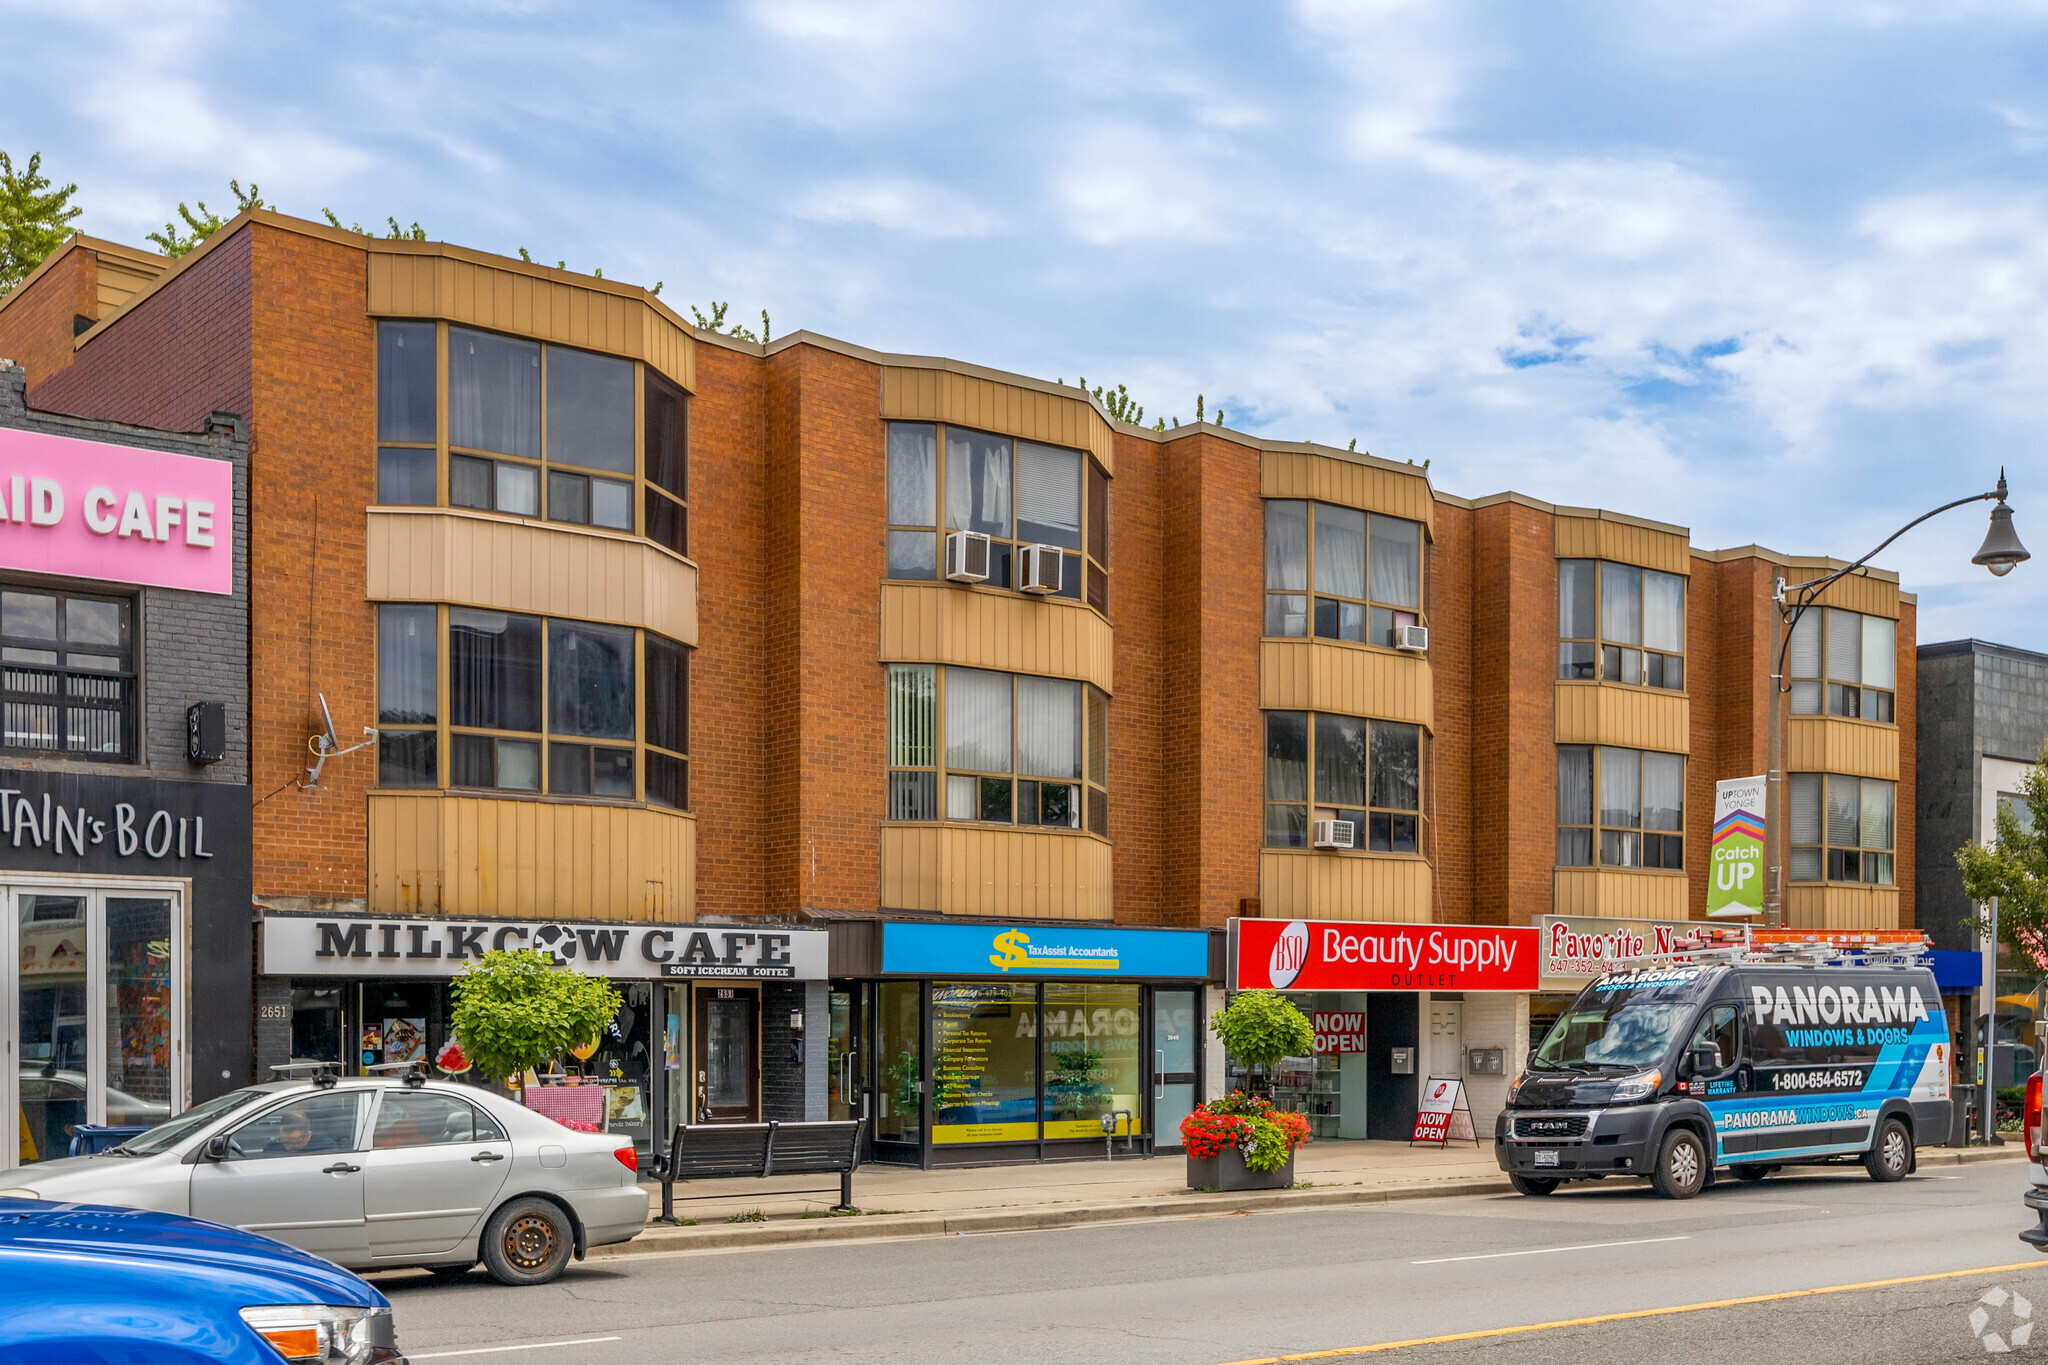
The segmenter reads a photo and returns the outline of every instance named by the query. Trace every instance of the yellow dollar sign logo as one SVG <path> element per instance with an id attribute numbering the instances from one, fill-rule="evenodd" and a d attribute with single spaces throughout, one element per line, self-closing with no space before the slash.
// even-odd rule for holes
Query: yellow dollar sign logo
<path id="1" fill-rule="evenodd" d="M 997 935 L 992 944 L 999 951 L 988 958 L 992 966 L 1006 972 L 1014 967 L 1021 968 L 1029 966 L 1029 959 L 1024 947 L 1029 943 L 1028 935 L 1019 930 L 1010 930 Z"/>

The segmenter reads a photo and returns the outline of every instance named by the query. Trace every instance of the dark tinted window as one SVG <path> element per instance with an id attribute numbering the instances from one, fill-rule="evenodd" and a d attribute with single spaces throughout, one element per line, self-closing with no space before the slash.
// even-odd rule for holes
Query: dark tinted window
<path id="1" fill-rule="evenodd" d="M 633 437 L 634 406 L 632 361 L 559 347 L 549 347 L 547 359 L 548 457 L 550 461 L 631 474 L 634 466 Z"/>
<path id="2" fill-rule="evenodd" d="M 387 505 L 433 505 L 436 501 L 436 451 L 428 448 L 384 447 L 379 449 L 377 502 Z"/>
<path id="3" fill-rule="evenodd" d="M 540 346 L 536 343 L 451 327 L 449 364 L 450 444 L 461 447 L 531 458 L 540 456 Z"/>
<path id="4" fill-rule="evenodd" d="M 549 658 L 550 730 L 556 734 L 630 740 L 634 737 L 635 703 L 633 631 L 589 624 L 556 621 L 549 623 Z"/>
<path id="5" fill-rule="evenodd" d="M 541 727 L 541 627 L 539 618 L 453 607 L 449 626 L 451 722 L 456 725 L 499 730 L 538 731 Z"/>
<path id="6" fill-rule="evenodd" d="M 649 633 L 646 643 L 647 655 L 646 742 L 680 753 L 688 751 L 688 713 L 687 656 L 683 646 Z"/>
<path id="7" fill-rule="evenodd" d="M 687 401 L 681 393 L 659 378 L 649 368 L 644 388 L 645 478 L 678 498 L 687 498 Z"/>
<path id="8" fill-rule="evenodd" d="M 378 388 L 379 440 L 427 443 L 436 442 L 435 324 L 431 323 L 385 321 L 378 324 Z"/>

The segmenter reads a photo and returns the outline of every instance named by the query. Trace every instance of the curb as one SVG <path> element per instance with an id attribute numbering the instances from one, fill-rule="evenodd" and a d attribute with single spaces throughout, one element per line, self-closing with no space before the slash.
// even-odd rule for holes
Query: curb
<path id="1" fill-rule="evenodd" d="M 759 1224 L 724 1224 L 695 1228 L 671 1228 L 653 1224 L 633 1241 L 592 1248 L 587 1255 L 593 1260 L 681 1252 L 843 1241 L 895 1239 L 1036 1230 L 1147 1220 L 1212 1217 L 1290 1209 L 1365 1205 L 1505 1192 L 1512 1188 L 1504 1178 L 1479 1178 L 1380 1188 L 1339 1187 L 1229 1194 L 1189 1194 L 1124 1202 L 1020 1209 L 785 1220 Z M 2024 1151 L 2016 1145 L 2006 1149 L 1919 1149 L 1918 1165 L 1966 1165 L 2024 1159 Z"/>

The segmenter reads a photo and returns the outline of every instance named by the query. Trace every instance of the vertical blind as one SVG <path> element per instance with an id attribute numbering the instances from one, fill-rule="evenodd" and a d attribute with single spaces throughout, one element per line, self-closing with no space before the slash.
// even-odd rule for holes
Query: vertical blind
<path id="1" fill-rule="evenodd" d="M 1421 594 L 1420 575 L 1421 528 L 1419 523 L 1375 514 L 1370 519 L 1371 552 L 1370 583 L 1372 601 L 1419 610 Z"/>
<path id="2" fill-rule="evenodd" d="M 935 668 L 930 665 L 893 665 L 888 669 L 886 706 L 887 712 L 889 765 L 901 767 L 936 767 L 935 728 L 936 706 Z"/>
<path id="3" fill-rule="evenodd" d="M 1076 780 L 1082 776 L 1081 684 L 1073 681 L 1021 675 L 1016 678 L 1017 734 L 1017 772 L 1021 775 Z"/>
<path id="4" fill-rule="evenodd" d="M 1862 681 L 1860 667 L 1863 651 L 1861 614 L 1830 608 L 1827 612 L 1827 678 L 1831 681 L 1853 683 Z"/>
<path id="5" fill-rule="evenodd" d="M 949 667 L 946 682 L 946 767 L 953 769 L 1005 773 L 1011 771 L 1011 723 L 1012 675 Z"/>

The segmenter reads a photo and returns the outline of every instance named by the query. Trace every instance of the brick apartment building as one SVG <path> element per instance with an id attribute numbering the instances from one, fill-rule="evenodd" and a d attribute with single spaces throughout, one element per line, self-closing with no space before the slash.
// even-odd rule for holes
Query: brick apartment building
<path id="1" fill-rule="evenodd" d="M 193 431 L 215 410 L 245 414 L 250 434 L 252 877 L 263 925 L 258 1058 L 404 1059 L 443 1041 L 447 976 L 468 945 L 543 943 L 606 960 L 629 1005 L 587 1068 L 615 1079 L 613 1122 L 648 1138 L 668 1119 L 868 1115 L 882 1157 L 1003 1160 L 1099 1151 L 1102 1116 L 1171 1148 L 1184 1108 L 1225 1079 L 1202 1026 L 1219 974 L 1211 936 L 1234 917 L 1527 926 L 1551 917 L 1672 923 L 1703 915 L 1715 780 L 1763 772 L 1774 578 L 1801 581 L 1835 561 L 1692 546 L 1684 527 L 1507 493 L 1470 500 L 1435 489 L 1421 467 L 1201 425 L 1159 431 L 1117 422 L 1081 390 L 950 360 L 879 353 L 804 332 L 762 346 L 690 327 L 643 289 L 441 244 L 373 239 L 255 210 L 176 263 L 79 236 L 0 304 L 0 352 L 24 360 L 36 409 Z M 1789 652 L 1787 923 L 1828 929 L 1912 924 L 1915 603 L 1885 570 L 1835 584 Z M 1414 1082 L 1390 1082 L 1387 1048 L 1421 1048 L 1429 1071 L 1490 1046 L 1519 1061 L 1533 1012 L 1527 996 L 1440 998 L 1425 990 L 1375 1004 L 1372 1048 L 1294 1078 L 1328 1136 L 1405 1133 Z M 302 779 L 329 714 L 338 743 L 377 742 Z M 1495 1105 L 1510 1072 L 1475 1084 Z"/>

